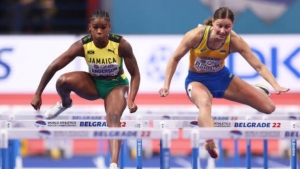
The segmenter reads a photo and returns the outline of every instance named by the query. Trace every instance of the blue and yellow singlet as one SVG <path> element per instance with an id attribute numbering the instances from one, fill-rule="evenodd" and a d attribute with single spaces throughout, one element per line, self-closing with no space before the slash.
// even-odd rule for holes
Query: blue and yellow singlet
<path id="1" fill-rule="evenodd" d="M 225 58 L 229 55 L 231 35 L 229 34 L 225 40 L 222 46 L 218 49 L 210 49 L 207 44 L 209 38 L 211 26 L 206 26 L 202 39 L 200 43 L 196 48 L 190 49 L 190 55 L 189 59 L 190 67 L 192 67 L 198 72 L 217 72 L 222 69 L 225 63 L 224 62 Z"/>
<path id="2" fill-rule="evenodd" d="M 118 51 L 119 44 L 121 40 L 122 37 L 118 35 L 109 34 L 109 41 L 106 47 L 101 49 L 96 47 L 93 42 L 92 36 L 88 35 L 82 38 L 83 45 L 84 49 L 85 57 L 86 62 L 89 68 L 89 73 L 94 76 L 114 76 L 118 75 L 119 71 L 122 70 L 123 62 L 123 58 L 119 56 Z"/>

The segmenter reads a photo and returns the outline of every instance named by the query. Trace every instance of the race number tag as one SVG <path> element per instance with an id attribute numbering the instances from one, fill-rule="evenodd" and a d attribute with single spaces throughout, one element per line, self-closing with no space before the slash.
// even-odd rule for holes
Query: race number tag
<path id="1" fill-rule="evenodd" d="M 196 58 L 195 62 L 194 63 L 194 67 L 197 71 L 202 72 L 216 72 L 220 70 L 221 68 L 221 64 L 222 60 L 217 58 L 218 59 L 213 58 L 203 57 L 199 58 Z"/>
<path id="2" fill-rule="evenodd" d="M 95 76 L 115 76 L 117 75 L 119 71 L 119 67 L 117 63 L 105 64 L 99 64 L 89 63 L 90 71 L 91 74 Z"/>

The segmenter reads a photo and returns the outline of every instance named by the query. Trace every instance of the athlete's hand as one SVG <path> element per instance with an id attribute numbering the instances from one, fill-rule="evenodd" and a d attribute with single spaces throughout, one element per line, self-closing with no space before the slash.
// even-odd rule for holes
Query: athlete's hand
<path id="1" fill-rule="evenodd" d="M 160 89 L 159 92 L 160 96 L 162 97 L 166 97 L 169 93 L 169 89 L 168 89 L 164 87 Z"/>
<path id="2" fill-rule="evenodd" d="M 138 108 L 136 104 L 134 102 L 130 101 L 129 100 L 127 104 L 130 112 L 131 113 L 135 113 L 136 112 Z"/>
<path id="3" fill-rule="evenodd" d="M 31 101 L 31 104 L 35 110 L 39 111 L 42 104 L 42 100 L 41 96 L 39 96 L 35 95 Z"/>
<path id="4" fill-rule="evenodd" d="M 291 89 L 279 86 L 274 89 L 277 95 L 278 95 L 283 92 L 287 92 Z"/>

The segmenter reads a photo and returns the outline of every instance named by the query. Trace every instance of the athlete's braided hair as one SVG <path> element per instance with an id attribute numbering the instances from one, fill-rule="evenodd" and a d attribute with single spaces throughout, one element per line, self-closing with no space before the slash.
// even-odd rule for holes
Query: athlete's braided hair
<path id="1" fill-rule="evenodd" d="M 104 11 L 100 9 L 96 10 L 90 15 L 90 21 L 98 17 L 106 19 L 108 21 L 110 21 L 110 18 L 108 12 Z"/>

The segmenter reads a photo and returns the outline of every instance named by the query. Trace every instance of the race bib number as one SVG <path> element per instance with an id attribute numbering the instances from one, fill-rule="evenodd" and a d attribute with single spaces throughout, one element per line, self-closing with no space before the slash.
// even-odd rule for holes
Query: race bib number
<path id="1" fill-rule="evenodd" d="M 102 65 L 98 64 L 90 63 L 89 62 L 90 72 L 93 76 L 115 76 L 117 75 L 119 71 L 119 67 L 117 63 L 107 64 L 100 64 Z"/>
<path id="2" fill-rule="evenodd" d="M 197 58 L 194 63 L 194 67 L 197 71 L 202 72 L 216 72 L 220 70 L 221 68 L 221 64 L 222 60 L 221 59 L 205 58 L 201 57 L 203 58 Z"/>

